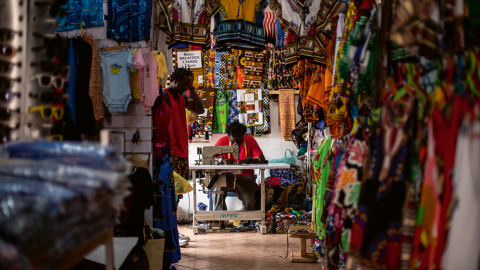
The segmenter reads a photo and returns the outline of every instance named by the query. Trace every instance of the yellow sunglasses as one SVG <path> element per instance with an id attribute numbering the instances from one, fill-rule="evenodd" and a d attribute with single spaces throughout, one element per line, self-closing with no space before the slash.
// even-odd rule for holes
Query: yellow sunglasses
<path id="1" fill-rule="evenodd" d="M 61 134 L 55 134 L 53 135 L 45 137 L 49 140 L 63 141 L 63 135 Z"/>
<path id="2" fill-rule="evenodd" d="M 61 107 L 57 106 L 53 107 L 49 105 L 39 105 L 41 106 L 37 106 L 29 108 L 29 113 L 33 113 L 39 111 L 40 111 L 41 115 L 42 118 L 47 120 L 52 118 L 53 115 L 57 119 L 62 119 L 64 111 L 63 107 Z"/>

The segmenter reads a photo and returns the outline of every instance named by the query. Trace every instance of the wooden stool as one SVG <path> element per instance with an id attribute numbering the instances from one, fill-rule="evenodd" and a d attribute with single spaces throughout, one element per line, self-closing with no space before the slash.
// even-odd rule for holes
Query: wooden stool
<path id="1" fill-rule="evenodd" d="M 288 229 L 289 236 L 295 238 L 299 238 L 301 242 L 300 252 L 296 252 L 292 251 L 291 256 L 291 263 L 311 263 L 316 262 L 317 259 L 315 253 L 306 253 L 306 239 L 313 239 L 317 236 L 312 229 L 308 226 L 293 226 Z M 302 232 L 294 233 L 299 230 L 304 230 L 308 232 Z"/>

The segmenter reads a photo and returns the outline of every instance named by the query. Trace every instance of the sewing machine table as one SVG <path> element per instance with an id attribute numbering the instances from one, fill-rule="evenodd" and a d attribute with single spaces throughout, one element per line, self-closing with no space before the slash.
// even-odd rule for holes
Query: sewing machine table
<path id="1" fill-rule="evenodd" d="M 194 207 L 193 218 L 193 225 L 192 227 L 194 235 L 198 233 L 198 221 L 201 220 L 205 221 L 210 220 L 214 221 L 219 220 L 261 220 L 262 223 L 261 228 L 261 233 L 266 233 L 265 212 L 265 188 L 264 169 L 286 169 L 290 168 L 290 164 L 280 163 L 269 163 L 267 164 L 259 164 L 237 165 L 197 165 L 191 164 L 189 165 L 193 176 L 193 203 Z M 196 171 L 211 170 L 240 170 L 251 169 L 260 169 L 261 185 L 261 210 L 242 211 L 240 210 L 228 211 L 200 211 L 197 209 L 196 192 L 197 194 L 196 185 Z"/>

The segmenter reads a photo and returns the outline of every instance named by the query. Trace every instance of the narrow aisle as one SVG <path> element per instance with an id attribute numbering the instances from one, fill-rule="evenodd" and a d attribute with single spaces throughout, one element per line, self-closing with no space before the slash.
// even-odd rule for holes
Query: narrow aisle
<path id="1" fill-rule="evenodd" d="M 263 235 L 257 232 L 217 233 L 201 233 L 197 235 L 193 235 L 191 228 L 184 226 L 178 226 L 179 232 L 190 237 L 190 241 L 188 246 L 181 249 L 182 257 L 180 263 L 174 264 L 177 270 L 204 269 L 226 269 L 230 270 L 237 269 L 297 269 L 301 270 L 314 269 L 321 269 L 321 263 L 290 263 L 290 254 L 287 259 L 282 259 L 286 254 L 287 238 L 286 234 L 269 234 Z M 289 253 L 300 250 L 300 240 L 289 237 Z"/>

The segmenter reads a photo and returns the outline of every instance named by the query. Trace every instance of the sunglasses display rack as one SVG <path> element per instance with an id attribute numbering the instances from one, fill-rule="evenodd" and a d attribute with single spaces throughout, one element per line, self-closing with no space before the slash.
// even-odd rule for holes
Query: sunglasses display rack
<path id="1" fill-rule="evenodd" d="M 55 139 L 54 123 L 62 119 L 66 101 L 64 90 L 68 85 L 69 67 L 63 65 L 61 60 L 67 56 L 62 54 L 62 43 L 60 38 L 56 37 L 55 26 L 56 21 L 52 11 L 58 4 L 56 0 L 18 0 L 14 1 L 6 0 L 0 0 L 0 38 L 2 49 L 0 59 L 0 142 L 4 142 L 32 138 L 51 138 Z"/>
<path id="2" fill-rule="evenodd" d="M 26 15 L 27 7 L 27 3 L 23 0 L 18 1 L 0 0 L 0 41 L 1 45 L 0 58 L 0 143 L 19 139 L 23 137 L 22 129 L 24 116 L 23 103 L 25 84 L 25 48 L 26 42 L 25 35 L 25 31 L 27 27 L 27 19 Z"/>

